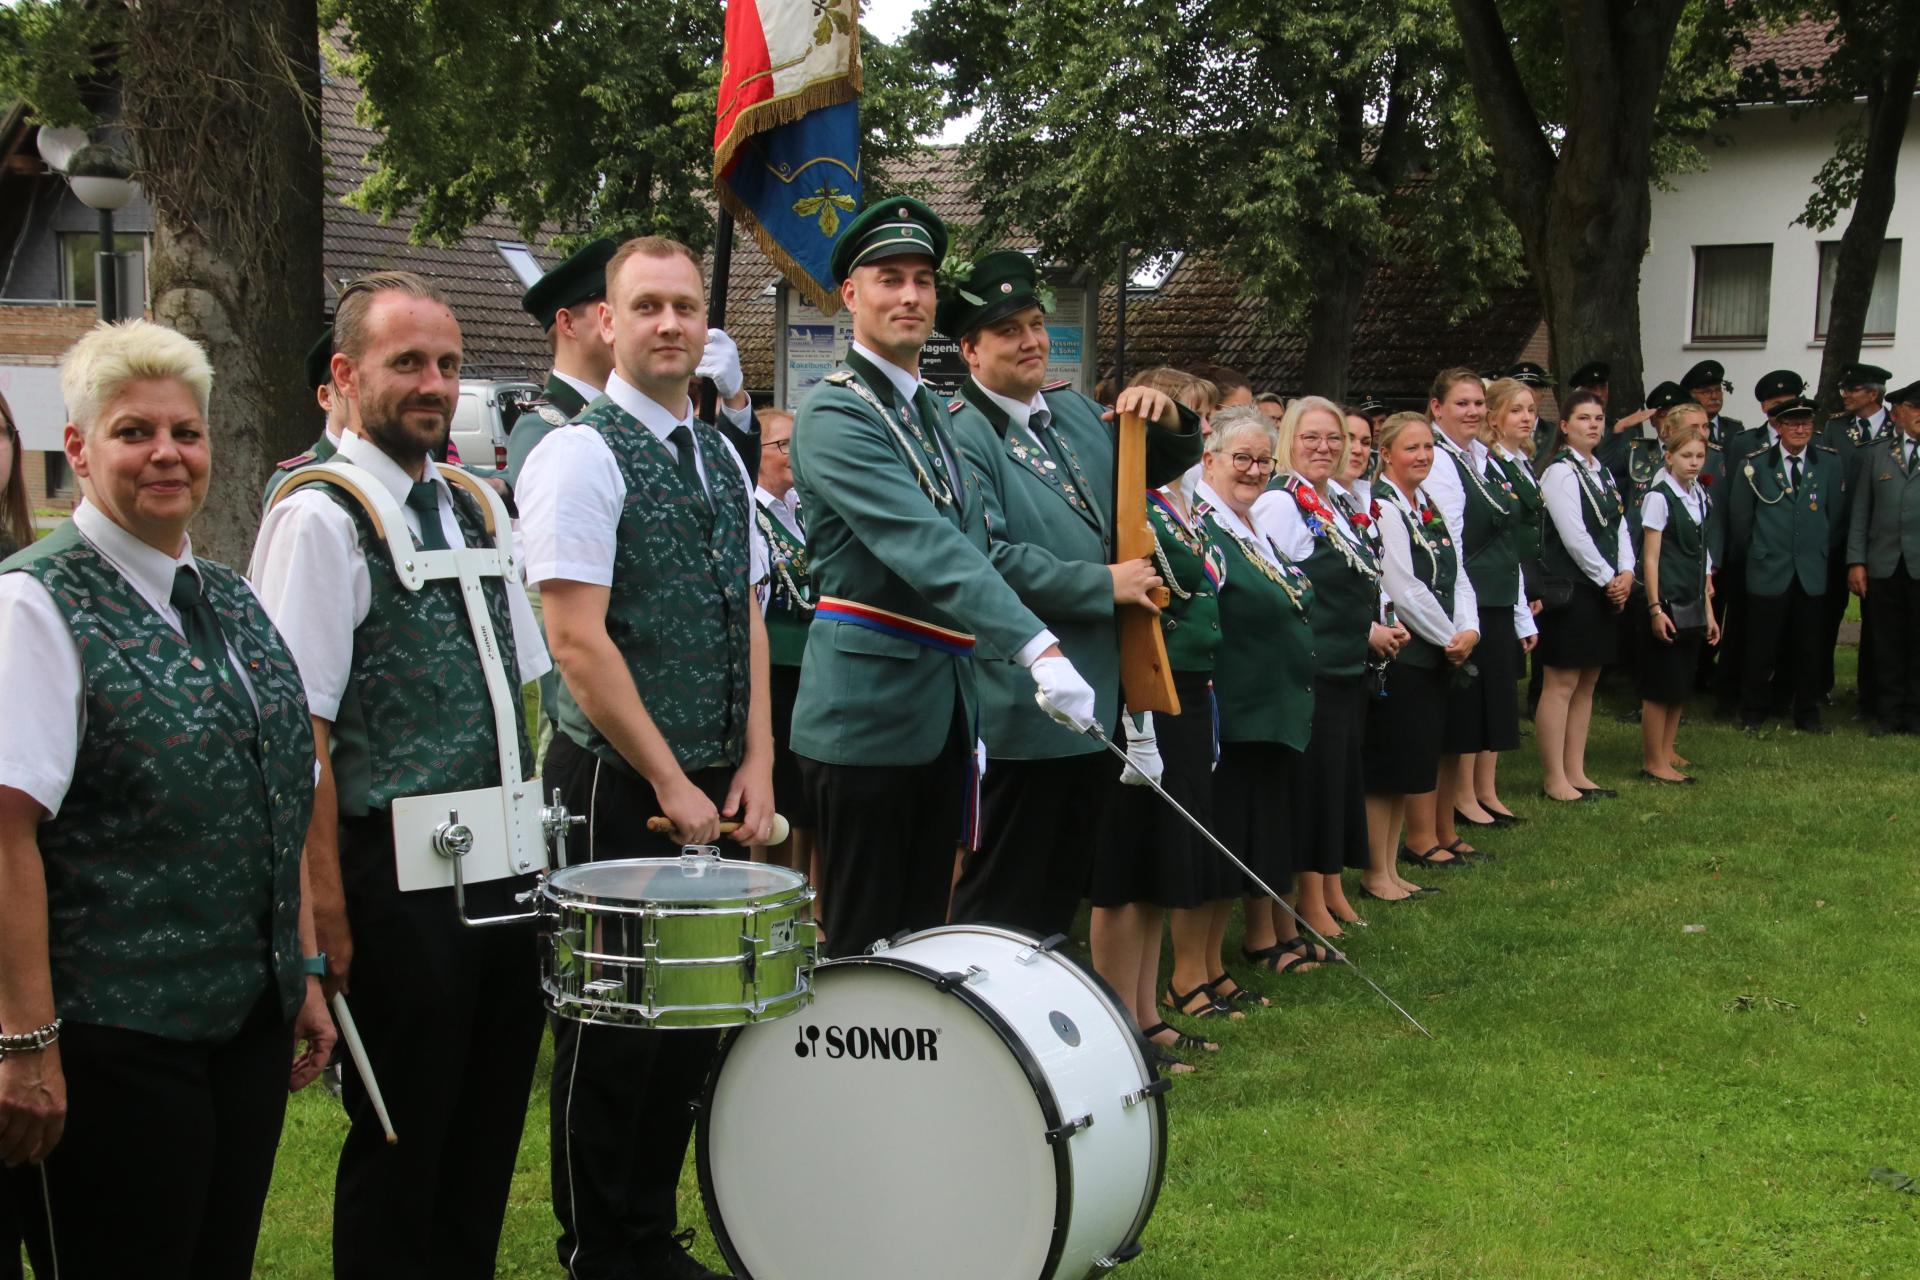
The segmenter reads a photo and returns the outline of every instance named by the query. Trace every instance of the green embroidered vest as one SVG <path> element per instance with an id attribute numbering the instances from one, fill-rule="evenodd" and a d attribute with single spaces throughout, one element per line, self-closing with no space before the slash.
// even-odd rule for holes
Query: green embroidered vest
<path id="1" fill-rule="evenodd" d="M 577 421 L 596 430 L 610 447 L 627 492 L 617 535 L 607 630 L 623 657 L 644 705 L 684 770 L 736 765 L 744 754 L 749 698 L 749 609 L 758 608 L 748 589 L 749 539 L 745 507 L 749 499 L 729 448 L 715 429 L 700 421 L 693 426 L 712 500 L 683 481 L 669 448 L 604 395 Z M 617 765 L 627 767 L 614 747 L 590 722 L 562 682 L 559 724 L 576 743 Z"/>
<path id="2" fill-rule="evenodd" d="M 1312 551 L 1301 564 L 1314 589 L 1311 616 L 1317 674 L 1323 677 L 1359 678 L 1369 657 L 1368 639 L 1379 606 L 1378 561 L 1369 547 L 1345 539 L 1339 530 L 1325 526 L 1319 517 L 1301 511 L 1314 538 Z M 1338 496 L 1320 499 L 1322 505 L 1335 508 L 1334 520 L 1347 518 L 1338 512 Z M 1294 493 L 1299 481 L 1291 480 L 1285 485 L 1288 501 L 1296 501 Z"/>
<path id="3" fill-rule="evenodd" d="M 1220 602 L 1216 584 L 1224 574 L 1224 557 L 1218 544 L 1207 537 L 1205 521 L 1195 521 L 1190 528 L 1161 506 L 1153 495 L 1146 504 L 1157 545 L 1156 563 L 1169 586 L 1170 601 L 1159 614 L 1171 671 L 1202 674 L 1214 671 L 1217 650 L 1221 641 Z"/>
<path id="4" fill-rule="evenodd" d="M 1659 594 L 1667 604 L 1675 608 L 1690 605 L 1705 598 L 1706 560 L 1703 524 L 1695 520 L 1683 497 L 1670 480 L 1661 482 L 1654 490 L 1666 497 L 1668 512 L 1667 528 L 1662 532 L 1659 562 Z"/>
<path id="5" fill-rule="evenodd" d="M 305 996 L 298 930 L 301 853 L 312 809 L 314 758 L 312 728 L 296 666 L 254 595 L 234 571 L 208 560 L 197 561 L 205 595 L 256 696 L 257 721 L 213 688 L 213 674 L 195 669 L 190 646 L 69 522 L 0 569 L 28 573 L 47 589 L 76 642 L 82 670 L 86 715 L 70 788 L 59 813 L 37 830 L 46 879 L 52 984 L 59 1017 L 185 1041 L 221 1041 L 233 1036 L 262 997 L 272 992 L 289 1021 Z"/>
<path id="6" fill-rule="evenodd" d="M 1412 570 L 1416 579 L 1426 587 L 1451 617 L 1453 612 L 1459 569 L 1457 549 L 1442 525 L 1430 531 L 1422 527 L 1417 514 L 1412 515 L 1400 505 L 1397 490 L 1383 477 L 1375 482 L 1375 491 L 1384 519 L 1389 511 L 1407 527 Z M 1402 647 L 1396 660 L 1411 667 L 1434 669 L 1443 663 L 1443 649 L 1409 628 L 1410 638 Z M 1436 511 L 1429 500 L 1428 509 Z"/>
<path id="7" fill-rule="evenodd" d="M 769 595 L 765 616 L 770 665 L 796 668 L 801 665 L 815 603 L 804 540 L 795 537 L 778 517 L 755 498 L 754 517 L 767 543 L 770 563 L 768 587 Z"/>
<path id="8" fill-rule="evenodd" d="M 1482 608 L 1509 607 L 1519 593 L 1519 556 L 1513 527 L 1517 522 L 1517 503 L 1503 471 L 1489 462 L 1486 476 L 1475 475 L 1467 458 L 1442 445 L 1457 472 L 1464 496 L 1465 527 L 1462 532 L 1467 573 Z"/>
<path id="9" fill-rule="evenodd" d="M 351 671 L 330 742 L 340 812 L 356 817 L 387 810 L 398 797 L 501 786 L 499 752 L 492 706 L 458 580 L 437 578 L 414 593 L 400 583 L 385 538 L 376 535 L 370 516 L 353 497 L 329 483 L 321 487 L 352 518 L 371 579 L 370 612 L 355 630 Z M 483 591 L 510 687 L 519 688 L 519 671 L 504 583 L 483 578 Z M 452 506 L 467 546 L 492 546 L 480 512 L 468 494 L 454 488 Z M 533 759 L 521 717 L 516 715 L 523 776 Z"/>
<path id="10" fill-rule="evenodd" d="M 1620 525 L 1625 513 L 1625 506 L 1613 477 L 1605 467 L 1590 471 L 1571 449 L 1562 449 L 1555 462 L 1567 461 L 1572 468 L 1580 491 L 1583 524 L 1604 562 L 1617 572 L 1623 567 L 1617 563 Z M 1590 582 L 1565 545 L 1557 525 L 1550 518 L 1545 527 L 1542 561 L 1551 574 L 1572 582 Z"/>
<path id="11" fill-rule="evenodd" d="M 1525 458 L 1508 459 L 1496 453 L 1494 457 L 1514 495 L 1517 506 L 1516 519 L 1512 527 L 1518 559 L 1523 562 L 1537 560 L 1541 557 L 1543 549 L 1545 510 L 1544 498 Z"/>
<path id="12" fill-rule="evenodd" d="M 1228 529 L 1215 511 L 1206 514 L 1209 536 L 1223 547 L 1228 566 L 1220 594 L 1221 623 L 1225 642 L 1216 653 L 1214 679 L 1222 742 L 1274 742 L 1302 751 L 1310 739 L 1315 663 L 1314 631 L 1310 621 L 1315 587 L 1299 566 L 1285 562 L 1277 569 Z"/>

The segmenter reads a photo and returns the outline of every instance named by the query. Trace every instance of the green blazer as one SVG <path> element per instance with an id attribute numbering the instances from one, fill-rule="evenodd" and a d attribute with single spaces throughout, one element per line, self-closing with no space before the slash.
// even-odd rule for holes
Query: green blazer
<path id="1" fill-rule="evenodd" d="M 946 742 L 956 714 L 971 731 L 977 724 L 976 664 L 980 656 L 1010 657 L 1046 627 L 992 566 L 980 484 L 949 437 L 946 413 L 922 386 L 912 403 L 901 399 L 886 376 L 854 352 L 844 368 L 816 386 L 800 408 L 793 432 L 792 465 L 808 523 L 808 549 L 817 600 L 836 597 L 977 637 L 976 657 L 956 656 L 902 637 L 818 616 L 808 632 L 790 746 L 795 753 L 821 762 L 854 765 L 914 765 L 934 760 Z M 958 475 L 940 455 L 943 441 Z"/>
<path id="2" fill-rule="evenodd" d="M 1221 742 L 1273 742 L 1304 752 L 1311 736 L 1317 656 L 1311 618 L 1315 595 L 1313 582 L 1299 566 L 1285 560 L 1277 571 L 1232 532 L 1220 513 L 1210 510 L 1206 517 L 1209 535 L 1223 546 L 1227 572 L 1219 593 L 1223 642 L 1216 654 L 1214 680 Z"/>
<path id="3" fill-rule="evenodd" d="M 527 459 L 541 440 L 552 431 L 578 417 L 587 405 L 576 389 L 556 374 L 551 374 L 545 388 L 545 401 L 531 406 L 516 419 L 509 435 L 507 477 L 509 488 L 517 488 L 518 479 Z"/>
<path id="4" fill-rule="evenodd" d="M 1858 452 L 1852 493 L 1846 563 L 1865 565 L 1870 578 L 1891 578 L 1903 563 L 1907 578 L 1920 578 L 1920 462 L 1909 468 L 1902 459 L 1904 436 L 1882 437 Z"/>
<path id="5" fill-rule="evenodd" d="M 1058 637 L 1063 653 L 1096 691 L 1098 717 L 1111 733 L 1117 728 L 1120 697 L 1119 650 L 1110 571 L 1115 494 L 1115 428 L 1102 420 L 1103 407 L 1060 382 L 1041 391 L 1052 417 L 1049 433 L 1065 453 L 1058 458 L 1030 427 L 1018 427 L 971 377 L 949 405 L 953 438 L 978 481 L 988 530 L 988 559 L 1025 603 Z M 991 758 L 1044 759 L 1100 752 L 1099 744 L 1056 723 L 1035 704 L 1031 675 L 1007 657 L 990 657 L 978 662 L 982 701 L 982 731 Z M 1153 489 L 1178 477 L 1198 460 L 1203 441 L 1197 416 L 1183 409 L 1178 431 L 1148 430 L 1146 484 Z"/>
<path id="6" fill-rule="evenodd" d="M 1768 596 L 1784 594 L 1795 579 L 1809 595 L 1822 595 L 1827 591 L 1829 559 L 1846 530 L 1842 519 L 1844 487 L 1840 458 L 1833 450 L 1817 445 L 1809 447 L 1799 490 L 1790 489 L 1783 451 L 1777 444 L 1748 455 L 1724 485 L 1727 492 L 1727 546 L 1739 548 L 1746 567 L 1746 585 L 1750 594 Z"/>

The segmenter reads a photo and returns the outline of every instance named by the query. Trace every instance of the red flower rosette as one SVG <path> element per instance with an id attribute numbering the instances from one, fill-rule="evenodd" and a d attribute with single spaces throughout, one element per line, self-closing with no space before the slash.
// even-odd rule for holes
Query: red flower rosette
<path id="1" fill-rule="evenodd" d="M 1715 478 L 1711 473 L 1702 472 L 1697 478 L 1699 483 L 1707 489 L 1711 489 Z"/>

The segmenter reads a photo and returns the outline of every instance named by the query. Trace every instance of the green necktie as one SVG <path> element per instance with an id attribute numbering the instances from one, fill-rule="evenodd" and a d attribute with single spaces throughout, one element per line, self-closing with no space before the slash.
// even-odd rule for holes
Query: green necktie
<path id="1" fill-rule="evenodd" d="M 440 519 L 438 497 L 435 484 L 430 480 L 424 480 L 411 486 L 405 504 L 417 513 L 420 525 L 420 538 L 423 549 L 431 551 L 449 549 Z"/>
<path id="2" fill-rule="evenodd" d="M 675 426 L 669 434 L 668 439 L 675 449 L 676 468 L 682 480 L 693 494 L 703 499 L 707 498 L 705 487 L 700 476 L 693 437 L 690 427 L 683 422 Z"/>
<path id="3" fill-rule="evenodd" d="M 214 609 L 206 602 L 198 575 L 194 570 L 183 565 L 177 569 L 170 596 L 170 603 L 179 613 L 185 635 L 195 656 L 207 670 L 223 681 L 226 677 L 227 655 L 222 632 Z"/>

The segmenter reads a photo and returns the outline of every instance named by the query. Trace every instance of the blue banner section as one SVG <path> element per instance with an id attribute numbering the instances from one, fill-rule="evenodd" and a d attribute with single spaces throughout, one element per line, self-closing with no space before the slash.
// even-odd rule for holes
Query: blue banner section
<path id="1" fill-rule="evenodd" d="M 838 296 L 829 265 L 839 233 L 860 208 L 862 192 L 859 164 L 859 113 L 857 100 L 812 111 L 799 119 L 755 135 L 736 150 L 731 171 L 720 179 L 721 198 L 735 218 L 750 230 L 786 278 L 815 305 L 828 312 L 838 309 Z"/>

